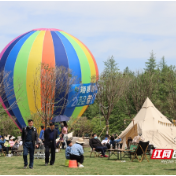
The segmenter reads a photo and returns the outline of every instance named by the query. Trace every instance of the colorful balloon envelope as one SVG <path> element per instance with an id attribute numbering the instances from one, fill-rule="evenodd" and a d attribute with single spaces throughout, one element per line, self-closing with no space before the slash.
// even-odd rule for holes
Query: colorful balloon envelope
<path id="1" fill-rule="evenodd" d="M 4 109 L 5 109 L 7 113 L 13 120 L 17 126 L 20 130 L 27 125 L 27 119 L 35 109 L 34 105 L 34 101 L 32 98 L 32 91 L 30 90 L 30 86 L 32 83 L 34 78 L 33 77 L 35 71 L 39 64 L 43 63 L 51 65 L 54 67 L 58 67 L 63 66 L 71 70 L 72 72 L 77 78 L 75 83 L 72 87 L 72 89 L 79 92 L 79 97 L 75 96 L 77 101 L 73 101 L 69 102 L 67 106 L 63 110 L 61 115 L 65 115 L 71 117 L 77 118 L 81 116 L 87 108 L 89 104 L 93 104 L 95 97 L 90 100 L 90 96 L 94 96 L 97 90 L 95 88 L 92 92 L 90 86 L 92 77 L 98 77 L 98 68 L 95 60 L 92 54 L 86 46 L 80 41 L 76 38 L 69 34 L 61 30 L 55 29 L 51 29 L 41 28 L 39 29 L 35 29 L 25 33 L 19 36 L 10 42 L 3 50 L 0 55 L 0 70 L 5 73 L 9 73 L 9 77 L 13 79 L 8 83 L 11 85 L 7 86 L 12 88 L 12 92 L 9 94 L 2 76 L 0 77 L 0 81 L 2 85 L 2 88 L 0 100 Z M 16 95 L 19 94 L 18 86 L 16 82 L 22 83 L 21 88 L 23 90 L 20 94 L 22 100 L 18 103 Z M 67 97 L 68 98 L 72 96 L 74 91 L 70 91 Z M 38 100 L 38 106 L 41 106 L 41 102 Z M 17 102 L 16 106 L 12 106 L 14 102 Z M 13 107 L 9 110 L 8 107 Z M 43 97 L 39 97 L 40 100 Z M 81 87 L 80 84 L 80 79 L 81 81 Z M 13 94 L 15 96 L 10 96 Z M 54 114 L 57 115 L 57 112 Z"/>

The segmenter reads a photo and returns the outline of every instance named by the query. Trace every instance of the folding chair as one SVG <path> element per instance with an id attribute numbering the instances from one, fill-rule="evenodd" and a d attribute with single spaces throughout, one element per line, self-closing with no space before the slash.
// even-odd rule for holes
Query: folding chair
<path id="1" fill-rule="evenodd" d="M 90 145 L 90 158 L 92 154 L 93 153 L 95 157 L 99 157 L 100 153 L 98 150 L 93 150 L 93 149 Z M 89 139 L 89 146 L 90 144 L 90 140 L 92 139 Z"/>
<path id="2" fill-rule="evenodd" d="M 133 154 L 132 162 L 133 160 L 133 159 L 137 158 L 139 162 L 142 162 L 144 158 L 146 158 L 148 162 L 149 162 L 149 161 L 146 154 L 148 148 L 149 142 L 150 141 L 146 142 L 139 141 L 139 143 L 135 151 L 134 152 L 130 152 L 130 154 Z M 139 159 L 139 157 L 137 156 L 141 155 L 141 159 Z"/>
<path id="3" fill-rule="evenodd" d="M 152 155 L 151 150 L 155 149 L 155 147 L 151 144 L 147 146 L 149 147 L 148 148 L 146 154 L 147 155 L 151 156 Z"/>
<path id="4" fill-rule="evenodd" d="M 131 153 L 129 152 L 134 151 L 135 151 L 138 146 L 139 145 L 135 145 L 131 144 L 129 150 L 130 150 L 132 151 L 124 150 L 123 151 L 124 155 L 123 154 L 122 158 L 127 158 L 125 157 L 126 155 L 128 159 L 129 157 L 131 160 Z"/>
<path id="5" fill-rule="evenodd" d="M 93 150 L 94 149 L 90 147 L 90 158 L 92 154 L 93 153 L 95 157 L 99 157 L 101 153 L 99 151 Z"/>

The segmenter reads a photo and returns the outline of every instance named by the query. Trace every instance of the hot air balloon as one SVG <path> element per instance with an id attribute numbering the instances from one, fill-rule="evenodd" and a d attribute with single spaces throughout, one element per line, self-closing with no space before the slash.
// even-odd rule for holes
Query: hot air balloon
<path id="1" fill-rule="evenodd" d="M 25 33 L 19 36 L 13 40 L 4 48 L 0 54 L 0 70 L 9 73 L 10 78 L 13 80 L 9 83 L 12 88 L 14 96 L 13 98 L 9 96 L 8 90 L 3 84 L 3 76 L 0 77 L 0 82 L 2 82 L 2 89 L 4 89 L 3 95 L 1 95 L 0 100 L 3 107 L 6 111 L 8 115 L 12 118 L 15 123 L 20 130 L 27 125 L 27 121 L 26 117 L 30 115 L 30 114 L 34 108 L 34 103 L 32 98 L 32 93 L 30 89 L 30 86 L 33 80 L 33 75 L 38 65 L 42 63 L 51 64 L 58 67 L 62 66 L 69 69 L 73 71 L 74 75 L 78 78 L 74 85 L 73 84 L 71 88 L 72 90 L 66 98 L 73 97 L 64 109 L 61 115 L 65 115 L 69 117 L 73 117 L 76 118 L 81 116 L 87 108 L 89 104 L 91 104 L 94 102 L 95 96 L 90 100 L 90 96 L 96 95 L 97 90 L 95 88 L 92 92 L 90 88 L 91 81 L 91 77 L 94 76 L 98 77 L 98 68 L 95 60 L 92 54 L 86 46 L 80 41 L 76 38 L 69 34 L 59 29 L 55 29 L 39 28 L 40 29 L 35 29 Z M 17 100 L 17 104 L 13 109 L 8 109 L 17 99 L 17 85 L 14 83 L 18 81 L 23 83 L 22 86 L 23 91 L 19 94 L 23 97 L 19 104 Z M 74 92 L 79 92 L 75 97 L 73 96 Z M 41 106 L 41 102 L 38 100 L 38 106 Z M 77 80 L 81 80 L 81 88 L 80 86 L 80 82 Z M 43 97 L 39 97 L 40 100 Z"/>

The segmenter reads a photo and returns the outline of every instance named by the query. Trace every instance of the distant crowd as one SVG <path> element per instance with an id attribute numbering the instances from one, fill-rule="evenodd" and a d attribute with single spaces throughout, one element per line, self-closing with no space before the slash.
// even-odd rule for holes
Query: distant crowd
<path id="1" fill-rule="evenodd" d="M 14 136 L 8 135 L 1 135 L 0 138 L 0 151 L 5 153 L 7 156 L 11 156 L 16 151 L 14 150 L 18 150 L 20 146 L 23 147 L 23 152 L 24 168 L 26 169 L 28 165 L 28 163 L 27 156 L 29 152 L 30 157 L 29 168 L 33 170 L 34 154 L 34 150 L 37 149 L 45 149 L 45 166 L 49 165 L 47 164 L 53 165 L 55 162 L 55 155 L 56 149 L 61 149 L 59 148 L 65 149 L 65 155 L 66 159 L 71 160 L 76 160 L 78 164 L 79 167 L 85 167 L 83 166 L 84 158 L 84 142 L 83 138 L 79 138 L 73 145 L 72 141 L 68 138 L 68 134 L 67 123 L 62 121 L 61 126 L 61 132 L 58 138 L 58 132 L 55 128 L 55 127 L 54 123 L 50 123 L 50 124 L 49 128 L 45 129 L 44 130 L 44 126 L 41 126 L 41 130 L 38 138 L 37 129 L 33 126 L 33 120 L 28 120 L 28 126 L 22 129 L 22 135 L 17 137 L 17 140 Z M 107 150 L 107 149 L 120 147 L 116 145 L 121 142 L 121 138 L 116 134 L 117 135 L 110 135 L 112 136 L 106 135 L 105 137 L 101 142 L 95 133 L 94 133 L 89 141 L 89 144 L 92 150 L 92 151 L 96 151 L 101 153 L 101 157 L 109 157 L 105 154 Z M 51 157 L 49 162 L 49 153 L 51 153 Z M 8 152 L 11 151 L 11 153 Z"/>

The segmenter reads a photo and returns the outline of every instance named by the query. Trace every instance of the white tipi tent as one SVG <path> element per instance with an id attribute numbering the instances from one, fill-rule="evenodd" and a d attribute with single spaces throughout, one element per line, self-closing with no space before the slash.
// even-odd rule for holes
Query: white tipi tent
<path id="1" fill-rule="evenodd" d="M 153 144 L 155 147 L 163 149 L 167 148 L 168 149 L 176 149 L 176 126 L 175 126 L 157 109 L 150 100 L 151 99 L 147 98 L 138 114 L 134 117 L 134 124 L 133 121 L 132 121 L 125 130 L 118 136 L 122 138 L 123 146 L 124 147 L 126 142 L 127 142 L 128 137 L 131 137 L 132 139 L 137 135 L 141 133 L 143 138 L 146 140 L 144 141 L 150 141 L 150 144 Z"/>

